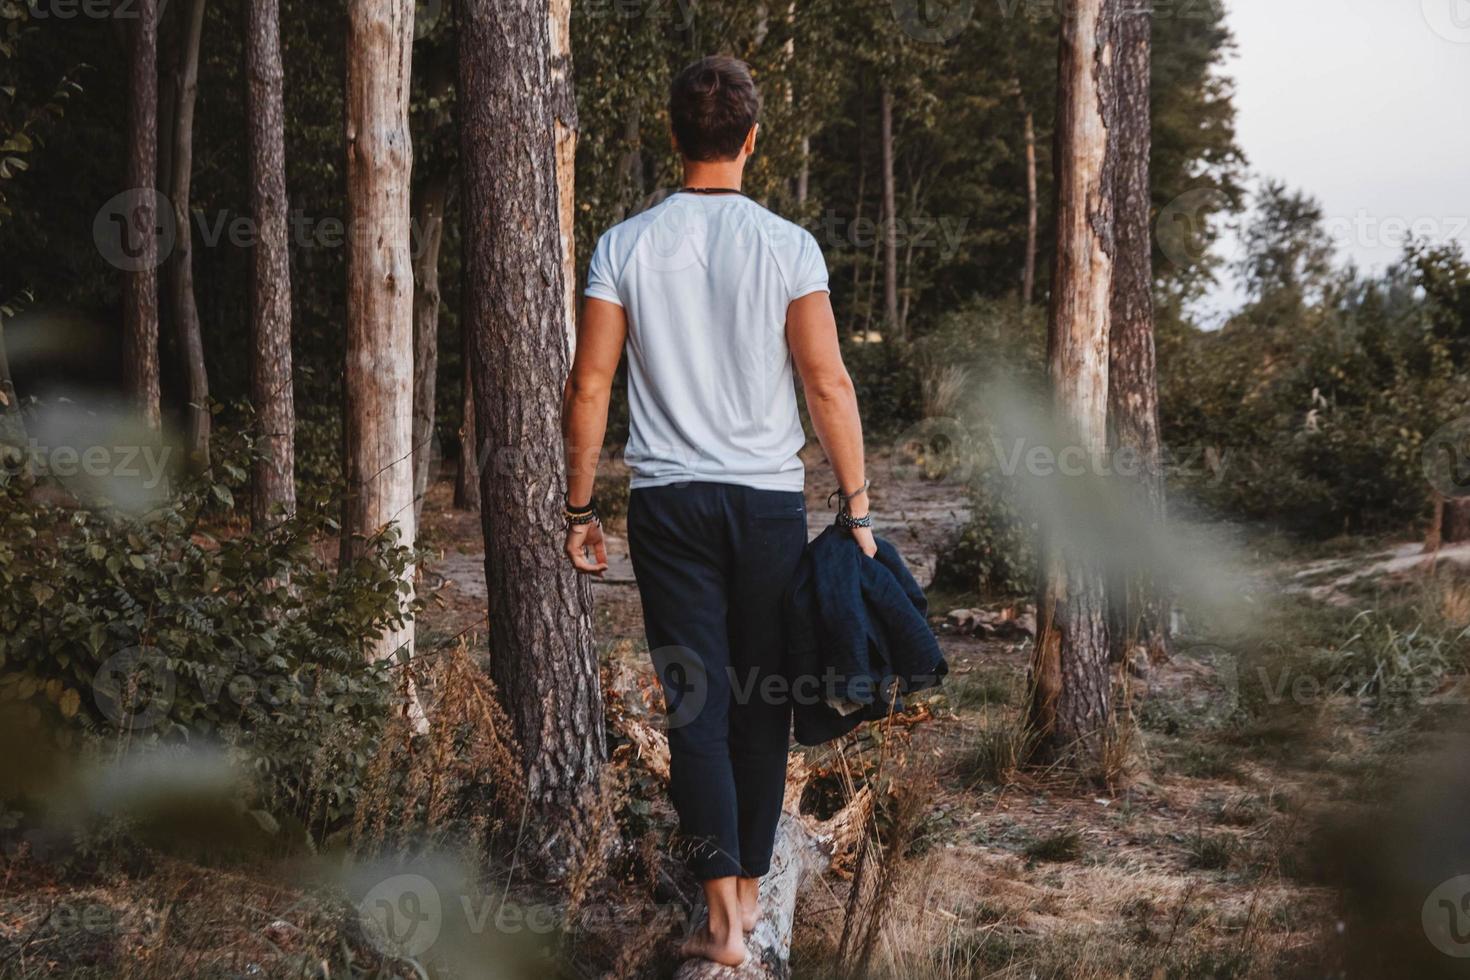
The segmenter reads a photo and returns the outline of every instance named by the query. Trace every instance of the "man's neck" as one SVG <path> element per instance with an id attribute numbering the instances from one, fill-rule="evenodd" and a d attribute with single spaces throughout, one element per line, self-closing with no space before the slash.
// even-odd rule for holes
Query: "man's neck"
<path id="1" fill-rule="evenodd" d="M 696 188 L 714 188 L 730 190 L 740 190 L 742 186 L 744 163 L 738 160 L 726 161 L 693 161 L 685 160 L 684 165 L 684 186 Z"/>

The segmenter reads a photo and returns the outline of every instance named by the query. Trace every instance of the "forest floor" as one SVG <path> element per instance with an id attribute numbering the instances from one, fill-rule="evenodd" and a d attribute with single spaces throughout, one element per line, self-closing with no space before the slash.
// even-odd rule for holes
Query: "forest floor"
<path id="1" fill-rule="evenodd" d="M 1276 976 L 1324 971 L 1342 955 L 1343 905 L 1312 839 L 1323 824 L 1353 809 L 1364 781 L 1394 764 L 1410 721 L 1386 722 L 1357 698 L 1286 696 L 1242 716 L 1242 701 L 1253 693 L 1237 648 L 1183 635 L 1170 661 L 1129 679 L 1129 713 L 1114 772 L 1100 779 L 1036 772 L 1018 767 L 1030 640 L 1015 630 L 990 638 L 964 634 L 947 612 L 984 605 L 976 596 L 931 593 L 931 617 L 952 670 L 942 689 L 919 703 L 920 722 L 906 727 L 903 769 L 890 778 L 923 782 L 928 797 L 886 907 L 870 965 L 881 975 L 897 977 L 1044 976 Z M 887 458 L 876 461 L 873 506 L 882 528 L 924 583 L 931 579 L 937 556 L 969 518 L 963 486 L 934 481 Z M 1310 606 L 1363 604 L 1361 586 L 1381 588 L 1421 567 L 1410 544 L 1389 553 L 1347 554 L 1329 562 L 1264 561 L 1249 569 L 1247 603 L 1297 591 Z M 609 657 L 650 676 L 637 593 L 619 520 L 608 521 L 610 570 L 594 587 L 599 637 Z M 849 867 L 828 875 L 802 899 L 792 961 L 796 976 L 844 976 L 855 972 L 837 954 L 848 911 Z M 435 510 L 455 522 L 437 531 L 452 543 L 435 569 L 446 577 L 443 600 L 457 614 L 439 629 L 452 635 L 483 614 L 485 593 L 476 519 Z M 812 769 L 829 777 L 851 768 L 850 745 L 806 750 Z M 1274 650 L 1317 640 L 1314 622 L 1285 625 Z M 812 536 L 831 520 L 825 499 L 816 491 L 808 499 Z M 1269 679 L 1278 689 L 1299 680 L 1282 661 Z M 1011 617 L 1024 608 L 997 602 L 990 609 Z M 1206 541 L 1220 536 L 1219 527 L 1190 529 Z"/>
<path id="2" fill-rule="evenodd" d="M 903 724 L 805 752 L 815 776 L 802 808 L 826 813 L 843 801 L 844 774 L 869 772 L 876 745 L 889 745 L 888 785 L 907 784 L 922 802 L 891 862 L 892 895 L 876 903 L 849 903 L 853 868 L 839 865 L 810 884 L 799 906 L 792 964 L 796 977 L 847 977 L 864 972 L 852 953 L 839 955 L 844 930 L 874 933 L 867 973 L 892 978 L 1029 977 L 1261 977 L 1338 975 L 1362 947 L 1353 896 L 1337 887 L 1362 856 L 1334 828 L 1385 814 L 1377 808 L 1429 746 L 1442 745 L 1445 717 L 1434 700 L 1463 689 L 1464 663 L 1439 663 L 1432 693 L 1398 714 L 1331 686 L 1303 693 L 1299 682 L 1323 674 L 1301 651 L 1333 648 L 1359 609 L 1432 608 L 1437 621 L 1470 626 L 1470 588 L 1447 561 L 1432 580 L 1404 553 L 1358 547 L 1325 564 L 1257 551 L 1243 581 L 1273 643 L 1221 642 L 1183 623 L 1170 660 L 1127 679 L 1121 737 L 1104 774 L 1042 772 L 1020 765 L 1029 637 L 1013 624 L 988 636 L 970 634 L 952 610 L 979 609 L 1025 620 L 1025 607 L 931 592 L 931 615 L 952 670 L 943 687 L 913 702 Z M 204 868 L 172 857 L 99 877 L 49 873 L 33 862 L 7 865 L 0 879 L 0 976 L 314 976 L 280 969 L 338 960 L 362 942 L 343 933 L 342 914 L 265 870 Z M 421 652 L 471 640 L 483 649 L 486 597 L 479 516 L 450 508 L 450 485 L 440 480 L 424 509 L 424 589 L 432 598 L 419 626 Z M 937 556 L 969 518 L 963 485 L 928 481 L 912 469 L 882 457 L 874 462 L 874 512 L 921 582 L 931 578 Z M 609 520 L 611 569 L 594 587 L 599 648 L 608 665 L 652 687 L 639 603 L 619 519 Z M 683 916 L 610 940 L 650 946 L 623 975 L 667 976 Z M 1388 916 L 1412 924 L 1373 950 L 1444 965 L 1419 926 L 1421 894 Z M 198 972 L 118 969 L 133 942 L 156 963 L 186 961 L 157 955 L 160 936 L 197 920 L 183 935 Z M 577 950 L 558 976 L 608 976 L 616 949 Z M 96 930 L 57 931 L 56 909 L 102 914 Z M 1388 653 L 1429 659 L 1444 649 L 1392 634 Z M 650 790 L 645 808 L 654 823 L 673 821 L 663 793 Z M 808 502 L 813 535 L 831 519 L 824 497 L 815 491 Z M 360 972 L 355 967 L 332 976 L 409 976 L 411 971 Z M 1202 540 L 1236 533 L 1218 526 L 1197 531 Z M 1372 971 L 1363 958 L 1353 975 L 1397 975 Z M 1450 811 L 1461 837 L 1463 808 Z"/>

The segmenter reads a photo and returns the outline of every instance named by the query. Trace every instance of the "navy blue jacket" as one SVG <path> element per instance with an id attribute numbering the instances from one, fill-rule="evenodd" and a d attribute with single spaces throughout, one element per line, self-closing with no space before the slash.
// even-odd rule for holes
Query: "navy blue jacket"
<path id="1" fill-rule="evenodd" d="M 886 717 L 891 698 L 937 685 L 948 667 L 927 620 L 927 599 L 893 545 L 878 537 L 876 557 L 866 557 L 849 531 L 834 524 L 809 543 L 786 593 L 785 609 L 788 644 L 787 677 L 791 683 L 796 740 L 804 745 L 816 745 L 848 733 L 864 721 Z M 859 709 L 845 714 L 828 702 L 832 699 L 858 703 Z"/>

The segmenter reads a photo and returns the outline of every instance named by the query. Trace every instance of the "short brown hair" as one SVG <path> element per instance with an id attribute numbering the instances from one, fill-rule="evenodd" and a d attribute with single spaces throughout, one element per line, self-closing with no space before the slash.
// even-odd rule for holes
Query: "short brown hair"
<path id="1" fill-rule="evenodd" d="M 731 57 L 714 56 L 701 59 L 682 70 L 672 81 L 669 109 L 672 129 L 683 157 L 696 161 L 730 160 L 738 155 L 750 130 L 757 122 L 761 106 L 760 96 L 747 64 Z"/>

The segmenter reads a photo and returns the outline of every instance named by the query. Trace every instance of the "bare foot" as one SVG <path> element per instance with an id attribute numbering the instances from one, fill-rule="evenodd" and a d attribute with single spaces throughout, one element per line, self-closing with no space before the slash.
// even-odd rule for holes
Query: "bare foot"
<path id="1" fill-rule="evenodd" d="M 737 884 L 737 891 L 740 908 L 742 930 L 748 933 L 753 930 L 760 919 L 759 898 L 759 879 L 751 878 L 740 878 Z"/>
<path id="2" fill-rule="evenodd" d="M 737 968 L 743 965 L 748 956 L 743 934 L 732 929 L 723 937 L 715 936 L 706 924 L 680 946 L 679 954 L 683 959 L 703 958 L 728 967 Z"/>

